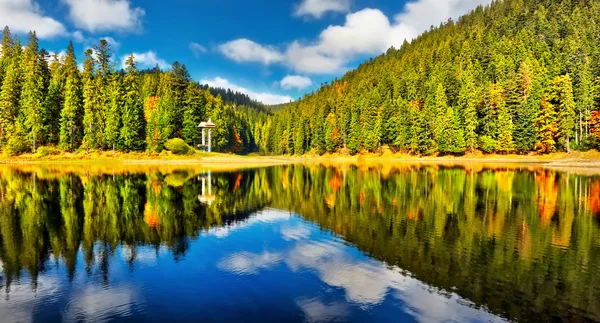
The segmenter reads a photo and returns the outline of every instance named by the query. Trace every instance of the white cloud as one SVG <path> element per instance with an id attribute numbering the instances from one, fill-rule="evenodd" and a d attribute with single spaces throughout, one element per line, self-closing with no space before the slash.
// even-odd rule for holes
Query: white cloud
<path id="1" fill-rule="evenodd" d="M 244 251 L 231 255 L 220 261 L 217 265 L 218 268 L 236 274 L 258 274 L 260 270 L 270 268 L 281 262 L 282 256 L 276 253 L 264 252 L 261 254 L 256 254 Z"/>
<path id="2" fill-rule="evenodd" d="M 191 42 L 189 45 L 190 50 L 192 51 L 195 57 L 199 57 L 200 55 L 208 52 L 208 49 L 205 47 L 195 42 Z"/>
<path id="3" fill-rule="evenodd" d="M 348 12 L 350 9 L 350 0 L 303 0 L 296 8 L 294 15 L 299 16 L 311 16 L 315 18 L 320 18 L 327 12 Z"/>
<path id="4" fill-rule="evenodd" d="M 154 68 L 157 64 L 160 69 L 166 69 L 170 68 L 170 64 L 168 64 L 165 60 L 158 57 L 154 51 L 148 51 L 143 53 L 133 53 L 135 61 L 138 65 L 138 68 Z M 126 69 L 126 61 L 129 56 L 129 54 L 121 56 L 121 67 Z"/>
<path id="5" fill-rule="evenodd" d="M 310 236 L 311 232 L 309 228 L 305 226 L 298 226 L 294 227 L 288 226 L 287 225 L 282 227 L 280 231 L 281 231 L 283 239 L 287 241 L 296 240 L 301 240 L 306 239 Z"/>
<path id="6" fill-rule="evenodd" d="M 37 2 L 30 0 L 0 0 L 0 22 L 2 26 L 8 25 L 14 33 L 25 33 L 35 30 L 38 37 L 44 39 L 52 38 L 66 34 L 66 30 L 63 24 L 51 17 L 45 16 Z"/>
<path id="7" fill-rule="evenodd" d="M 76 26 L 91 32 L 106 31 L 135 31 L 141 29 L 141 20 L 145 13 L 143 9 L 139 7 L 132 7 L 130 0 L 63 0 L 69 7 L 69 16 Z"/>
<path id="8" fill-rule="evenodd" d="M 274 63 L 280 62 L 283 60 L 283 56 L 274 46 L 263 46 L 247 39 L 238 39 L 219 45 L 219 51 L 229 58 L 237 62 L 258 62 L 267 65 Z"/>
<path id="9" fill-rule="evenodd" d="M 286 75 L 280 82 L 280 86 L 285 89 L 289 90 L 294 88 L 298 90 L 302 90 L 307 88 L 311 86 L 313 84 L 311 79 L 308 77 L 297 75 Z"/>
<path id="10" fill-rule="evenodd" d="M 219 77 L 210 80 L 204 79 L 199 82 L 202 84 L 206 84 L 212 87 L 219 88 L 230 89 L 233 91 L 244 93 L 253 99 L 268 105 L 278 104 L 283 103 L 287 103 L 294 100 L 290 96 L 282 95 L 275 94 L 266 92 L 256 92 L 240 86 L 231 83 L 226 79 Z"/>
<path id="11" fill-rule="evenodd" d="M 71 34 L 71 36 L 75 42 L 76 42 L 80 43 L 85 41 L 86 39 L 82 32 L 78 30 Z"/>
<path id="12" fill-rule="evenodd" d="M 323 30 L 315 40 L 306 42 L 292 41 L 284 51 L 272 46 L 258 44 L 246 39 L 235 40 L 222 45 L 243 43 L 250 44 L 254 48 L 262 49 L 277 59 L 260 62 L 266 63 L 283 63 L 298 73 L 317 74 L 326 74 L 339 73 L 347 69 L 348 62 L 365 55 L 377 55 L 384 52 L 392 46 L 399 48 L 405 40 L 412 40 L 432 25 L 438 25 L 450 18 L 456 19 L 479 5 L 489 4 L 492 0 L 419 0 L 407 3 L 401 12 L 394 16 L 393 22 L 379 9 L 367 8 L 347 15 L 343 25 L 332 25 Z M 249 51 L 239 47 L 236 55 L 225 55 L 236 61 L 261 61 L 257 59 L 244 59 L 243 54 L 249 55 Z M 314 2 L 306 0 L 302 4 Z"/>

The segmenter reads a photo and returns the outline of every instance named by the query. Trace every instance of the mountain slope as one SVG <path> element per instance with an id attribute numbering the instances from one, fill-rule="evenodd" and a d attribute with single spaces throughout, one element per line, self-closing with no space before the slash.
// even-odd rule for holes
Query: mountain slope
<path id="1" fill-rule="evenodd" d="M 356 153 L 362 150 L 377 151 L 384 144 L 396 149 L 417 154 L 460 154 L 477 149 L 492 153 L 568 150 L 598 147 L 600 132 L 598 105 L 599 47 L 600 0 L 506 0 L 495 2 L 486 7 L 479 7 L 455 22 L 449 21 L 424 33 L 416 39 L 398 49 L 391 48 L 384 54 L 361 65 L 341 78 L 277 112 L 272 121 L 268 147 L 274 153 L 333 152 L 343 150 Z"/>

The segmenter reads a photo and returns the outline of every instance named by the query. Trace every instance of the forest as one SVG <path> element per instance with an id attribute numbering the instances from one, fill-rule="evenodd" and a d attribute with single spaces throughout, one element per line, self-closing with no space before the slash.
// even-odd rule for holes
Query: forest
<path id="1" fill-rule="evenodd" d="M 353 154 L 365 151 L 376 152 L 386 145 L 396 151 L 421 155 L 444 154 L 462 154 L 478 150 L 487 153 L 526 153 L 597 149 L 600 144 L 600 0 L 506 0 L 496 1 L 485 7 L 480 6 L 456 22 L 449 20 L 397 48 L 391 48 L 384 54 L 368 61 L 351 71 L 275 114 L 270 130 L 269 150 L 277 154 L 294 154 L 336 152 L 343 151 Z"/>
<path id="2" fill-rule="evenodd" d="M 506 154 L 546 153 L 600 148 L 600 14 L 600 0 L 506 0 L 479 7 L 455 21 L 451 20 L 431 28 L 415 39 L 363 63 L 356 69 L 291 103 L 269 107 L 228 89 L 213 89 L 193 81 L 184 65 L 177 62 L 168 70 L 153 69 L 138 72 L 134 56 L 128 58 L 125 70 L 117 70 L 110 46 L 105 40 L 85 51 L 81 71 L 71 42 L 63 58 L 39 48 L 35 32 L 31 32 L 25 46 L 5 28 L 0 59 L 0 148 L 6 156 L 35 151 L 41 146 L 57 147 L 64 151 L 113 150 L 161 152 L 170 138 L 181 138 L 192 147 L 198 143 L 198 122 L 210 118 L 217 126 L 213 135 L 215 150 L 234 153 L 305 154 L 382 152 L 385 146 L 393 151 L 421 155 L 459 155 L 476 152 Z"/>
<path id="3" fill-rule="evenodd" d="M 128 57 L 125 70 L 117 70 L 111 47 L 105 39 L 84 52 L 83 66 L 79 68 L 72 41 L 68 46 L 63 58 L 39 48 L 36 32 L 30 32 L 26 45 L 22 47 L 19 37 L 12 37 L 9 27 L 4 27 L 0 61 L 0 146 L 4 154 L 11 156 L 27 152 L 35 153 L 39 147 L 48 146 L 71 152 L 97 150 L 142 151 L 161 152 L 169 138 L 181 138 L 192 147 L 199 143 L 200 132 L 197 127 L 201 121 L 211 119 L 216 125 L 213 145 L 216 149 L 236 153 L 244 153 L 259 150 L 261 127 L 266 120 L 266 111 L 262 105 L 239 93 L 203 86 L 192 80 L 185 66 L 175 61 L 169 71 L 162 71 L 157 68 L 139 71 L 133 55 Z"/>

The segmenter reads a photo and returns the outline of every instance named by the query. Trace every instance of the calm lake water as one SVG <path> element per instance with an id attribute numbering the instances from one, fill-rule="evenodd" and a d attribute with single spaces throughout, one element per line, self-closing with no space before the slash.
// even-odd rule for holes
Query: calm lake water
<path id="1" fill-rule="evenodd" d="M 0 166 L 0 322 L 202 321 L 320 322 L 333 321 L 382 322 L 588 321 L 600 319 L 600 177 L 520 166 L 508 168 L 420 166 L 329 167 L 295 165 L 221 172 L 197 169 L 60 166 Z"/>

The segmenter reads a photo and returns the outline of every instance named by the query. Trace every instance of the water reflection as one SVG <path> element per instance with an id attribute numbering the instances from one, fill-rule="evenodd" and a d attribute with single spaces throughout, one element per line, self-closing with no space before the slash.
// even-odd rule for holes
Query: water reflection
<path id="1" fill-rule="evenodd" d="M 107 172 L 82 168 L 0 167 L 0 291 L 5 295 L 0 302 L 0 316 L 8 321 L 98 321 L 128 319 L 184 319 L 290 321 L 390 321 L 494 321 L 503 318 L 531 321 L 600 319 L 600 177 L 530 167 L 488 168 L 483 166 L 445 167 L 432 165 L 308 167 L 297 165 L 214 173 L 203 169 L 113 169 Z"/>

